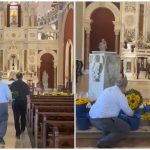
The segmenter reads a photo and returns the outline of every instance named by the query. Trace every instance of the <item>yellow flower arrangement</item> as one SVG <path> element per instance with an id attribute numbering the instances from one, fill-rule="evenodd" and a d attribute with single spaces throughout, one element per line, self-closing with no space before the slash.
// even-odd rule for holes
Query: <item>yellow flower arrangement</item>
<path id="1" fill-rule="evenodd" d="M 39 95 L 46 95 L 59 96 L 59 95 L 62 96 L 67 96 L 72 95 L 65 92 L 44 92 Z"/>
<path id="2" fill-rule="evenodd" d="M 86 104 L 90 102 L 95 102 L 95 100 L 90 100 L 87 98 L 80 98 L 76 99 L 76 105 L 82 105 Z"/>
<path id="3" fill-rule="evenodd" d="M 146 104 L 148 106 L 150 106 L 150 101 L 147 101 Z"/>
<path id="4" fill-rule="evenodd" d="M 141 92 L 136 91 L 138 90 L 131 89 L 125 93 L 126 97 L 127 97 L 128 103 L 131 109 L 134 110 L 138 108 L 142 102 L 142 97 L 140 93 Z"/>
<path id="5" fill-rule="evenodd" d="M 144 120 L 150 120 L 150 113 L 146 113 L 142 115 L 141 114 L 141 118 Z"/>

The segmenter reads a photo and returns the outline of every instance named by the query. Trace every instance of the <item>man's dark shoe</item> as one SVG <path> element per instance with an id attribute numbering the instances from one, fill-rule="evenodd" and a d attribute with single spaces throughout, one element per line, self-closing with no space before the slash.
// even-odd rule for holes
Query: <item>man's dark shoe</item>
<path id="1" fill-rule="evenodd" d="M 21 130 L 21 134 L 25 133 L 24 132 L 24 130 Z"/>
<path id="2" fill-rule="evenodd" d="M 5 145 L 5 142 L 3 138 L 0 138 L 0 145 Z"/>
<path id="3" fill-rule="evenodd" d="M 97 148 L 112 148 L 112 146 L 108 145 L 104 145 L 99 142 L 97 144 Z"/>

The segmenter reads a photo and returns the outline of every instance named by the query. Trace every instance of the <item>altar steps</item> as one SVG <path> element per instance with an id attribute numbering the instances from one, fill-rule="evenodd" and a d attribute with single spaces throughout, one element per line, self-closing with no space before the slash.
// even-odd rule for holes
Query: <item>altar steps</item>
<path id="1" fill-rule="evenodd" d="M 116 147 L 146 147 L 144 148 L 149 147 L 150 149 L 150 122 L 148 121 L 142 121 L 139 129 L 135 131 L 131 131 L 124 140 L 119 143 L 118 144 Z M 82 147 L 96 147 L 96 144 L 98 140 L 99 140 L 102 135 L 102 132 L 98 130 L 94 127 L 92 127 L 88 130 L 78 130 L 78 128 L 77 127 L 76 140 L 76 146 L 77 148 Z"/>

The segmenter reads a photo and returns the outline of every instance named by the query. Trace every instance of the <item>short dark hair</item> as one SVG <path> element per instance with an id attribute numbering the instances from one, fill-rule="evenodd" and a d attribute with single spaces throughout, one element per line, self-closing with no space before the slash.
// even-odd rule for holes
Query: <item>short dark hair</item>
<path id="1" fill-rule="evenodd" d="M 23 78 L 23 74 L 19 72 L 16 74 L 16 78 L 18 79 Z"/>

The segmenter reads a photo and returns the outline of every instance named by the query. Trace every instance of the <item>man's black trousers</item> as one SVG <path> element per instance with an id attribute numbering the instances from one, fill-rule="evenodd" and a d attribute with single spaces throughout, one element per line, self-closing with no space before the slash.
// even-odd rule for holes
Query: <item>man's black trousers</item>
<path id="1" fill-rule="evenodd" d="M 23 101 L 19 100 L 21 101 L 15 101 L 15 99 L 12 103 L 12 107 L 14 116 L 14 120 L 16 133 L 16 136 L 19 136 L 21 133 L 22 132 L 25 130 L 26 124 L 26 116 L 27 102 L 22 100 Z"/>

